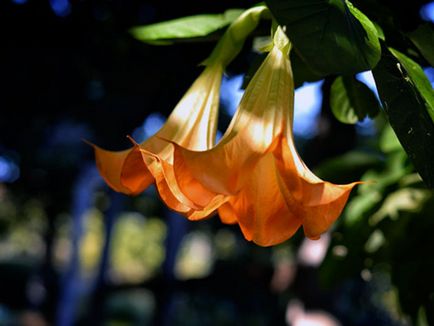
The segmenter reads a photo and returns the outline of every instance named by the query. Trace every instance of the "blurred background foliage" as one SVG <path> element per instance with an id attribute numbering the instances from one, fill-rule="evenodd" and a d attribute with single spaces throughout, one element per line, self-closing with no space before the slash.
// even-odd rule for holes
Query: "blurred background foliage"
<path id="1" fill-rule="evenodd" d="M 247 1 L 131 1 L 5 0 L 0 3 L 0 23 L 2 34 L 0 140 L 0 325 L 245 325 L 305 325 L 310 322 L 320 325 L 434 325 L 434 239 L 430 234 L 434 229 L 434 192 L 426 187 L 394 133 L 379 102 L 370 72 L 355 71 L 339 78 L 318 60 L 316 73 L 305 69 L 299 55 L 292 58 L 297 77 L 295 130 L 299 150 L 307 164 L 323 179 L 340 183 L 361 179 L 366 182 L 354 191 L 345 210 L 333 229 L 317 241 L 309 241 L 299 232 L 291 240 L 272 248 L 260 248 L 245 241 L 237 227 L 221 225 L 217 217 L 193 224 L 162 207 L 154 188 L 137 197 L 126 197 L 113 192 L 104 185 L 94 165 L 92 151 L 81 139 L 88 139 L 108 149 L 118 150 L 130 146 L 125 134 L 131 134 L 138 141 L 155 132 L 200 71 L 198 64 L 207 56 L 220 35 L 218 31 L 200 39 L 175 42 L 169 47 L 157 47 L 138 41 L 129 31 L 134 27 L 196 14 L 221 13 L 230 8 L 246 8 L 252 4 Z M 381 28 L 390 45 L 404 52 L 419 64 L 433 85 L 432 51 L 427 50 L 425 38 L 434 21 L 434 2 L 417 0 L 398 4 L 388 0 L 353 1 L 355 6 Z M 220 131 L 224 131 L 242 93 L 243 80 L 248 80 L 264 57 L 255 50 L 270 27 L 264 23 L 249 41 L 240 55 L 229 67 L 222 85 Z M 294 5 L 294 1 L 268 1 L 269 7 Z M 359 93 L 367 94 L 360 102 Z"/>

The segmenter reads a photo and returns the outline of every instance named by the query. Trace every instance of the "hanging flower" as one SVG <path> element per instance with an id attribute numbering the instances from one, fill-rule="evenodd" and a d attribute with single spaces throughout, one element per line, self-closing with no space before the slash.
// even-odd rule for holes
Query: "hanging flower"
<path id="1" fill-rule="evenodd" d="M 290 44 L 284 32 L 279 27 L 275 34 L 273 47 L 249 84 L 231 123 L 221 140 L 215 147 L 204 151 L 192 151 L 173 141 L 175 147 L 173 169 L 171 173 L 166 175 L 166 182 L 178 190 L 178 198 L 184 197 L 195 209 L 187 214 L 192 220 L 207 217 L 217 206 L 222 221 L 226 223 L 238 223 L 245 237 L 262 246 L 274 245 L 287 240 L 302 226 L 307 237 L 316 239 L 327 230 L 340 214 L 348 198 L 350 191 L 357 183 L 338 185 L 323 181 L 314 175 L 305 165 L 295 149 L 292 129 L 294 104 L 294 87 L 289 55 Z"/>
<path id="2" fill-rule="evenodd" d="M 168 141 L 175 143 L 187 149 L 197 151 L 204 151 L 210 149 L 214 144 L 216 134 L 220 84 L 224 69 L 240 51 L 246 38 L 257 26 L 261 17 L 269 17 L 269 12 L 267 6 L 257 6 L 247 10 L 234 20 L 216 46 L 212 53 L 203 63 L 206 68 L 177 105 L 162 128 L 153 136 L 139 145 L 130 138 L 134 146 L 126 150 L 117 152 L 106 150 L 92 144 L 95 150 L 96 163 L 100 173 L 109 186 L 119 192 L 130 195 L 139 194 L 155 181 L 161 196 L 164 201 L 170 208 L 188 215 L 196 211 L 207 212 L 211 213 L 227 199 L 220 195 L 216 195 L 208 204 L 207 210 L 197 205 L 184 196 L 178 187 L 176 182 L 166 182 L 170 179 L 174 181 L 173 162 L 173 147 Z"/>
<path id="3" fill-rule="evenodd" d="M 169 139 L 186 148 L 193 150 L 205 150 L 210 148 L 214 145 L 219 99 L 219 93 L 223 69 L 222 63 L 215 61 L 209 64 L 187 92 L 175 108 L 161 129 L 154 135 L 140 144 L 134 144 L 132 148 L 122 151 L 108 151 L 94 145 L 97 166 L 100 173 L 110 187 L 116 191 L 131 195 L 141 193 L 155 180 L 150 171 L 156 162 L 151 156 L 143 157 L 141 150 L 156 154 L 162 160 L 172 164 L 173 156 L 173 146 L 162 139 Z"/>
<path id="4" fill-rule="evenodd" d="M 139 145 L 132 140 L 134 147 L 123 151 L 108 151 L 94 145 L 97 166 L 102 176 L 110 187 L 116 191 L 131 195 L 139 194 L 155 181 L 164 202 L 171 208 L 185 214 L 200 210 L 204 214 L 205 210 L 188 199 L 178 188 L 175 182 L 168 183 L 167 179 L 173 179 L 173 147 L 167 140 L 171 141 L 186 149 L 197 151 L 204 151 L 213 147 L 215 141 L 221 79 L 224 69 L 240 51 L 246 38 L 256 27 L 262 16 L 268 17 L 269 12 L 266 6 L 256 6 L 245 11 L 231 24 L 211 54 L 203 63 L 206 68 L 183 97 L 172 113 L 163 127 L 153 136 Z M 209 214 L 221 205 L 223 196 L 216 195 L 208 206 Z"/>

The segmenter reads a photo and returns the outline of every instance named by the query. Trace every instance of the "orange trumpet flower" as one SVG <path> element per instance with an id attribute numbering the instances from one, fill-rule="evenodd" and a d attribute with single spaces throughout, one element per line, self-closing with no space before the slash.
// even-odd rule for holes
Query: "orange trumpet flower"
<path id="1" fill-rule="evenodd" d="M 292 72 L 289 56 L 290 44 L 284 32 L 279 27 L 275 34 L 273 47 L 249 84 L 233 119 L 222 139 L 215 147 L 204 151 L 189 150 L 174 141 L 174 162 L 165 176 L 168 187 L 161 187 L 160 192 L 163 198 L 171 187 L 176 190 L 173 194 L 186 206 L 192 208 L 186 215 L 191 219 L 204 218 L 217 208 L 223 223 L 239 223 L 245 238 L 263 246 L 275 245 L 289 239 L 302 225 L 307 238 L 316 239 L 330 227 L 340 214 L 352 189 L 357 183 L 338 185 L 323 181 L 316 176 L 307 168 L 295 149 L 292 129 L 294 104 L 294 88 Z"/>
<path id="2" fill-rule="evenodd" d="M 156 134 L 140 144 L 133 142 L 133 147 L 123 151 L 108 151 L 94 145 L 97 166 L 100 173 L 110 187 L 116 191 L 131 195 L 139 194 L 155 181 L 163 199 L 170 208 L 188 214 L 195 210 L 205 212 L 202 207 L 196 205 L 180 192 L 175 182 L 167 183 L 168 178 L 173 179 L 173 161 L 174 147 L 166 139 L 187 149 L 197 151 L 204 151 L 213 147 L 215 141 L 219 100 L 219 93 L 222 76 L 225 67 L 229 64 L 242 48 L 245 39 L 257 25 L 261 17 L 268 15 L 268 9 L 264 6 L 257 6 L 243 12 L 229 27 L 211 54 L 203 63 L 206 67 L 175 108 L 164 125 Z M 208 208 L 210 213 L 221 204 L 221 196 L 215 196 Z"/>
<path id="3" fill-rule="evenodd" d="M 157 154 L 161 160 L 172 163 L 173 157 L 173 146 L 162 139 L 169 139 L 190 150 L 205 150 L 211 148 L 215 142 L 216 125 L 219 101 L 219 93 L 223 69 L 223 63 L 216 61 L 209 64 L 187 92 L 175 108 L 161 129 L 154 135 L 140 144 L 135 143 L 132 148 L 122 151 L 108 151 L 94 145 L 96 162 L 100 173 L 110 187 L 119 192 L 130 195 L 138 194 L 145 190 L 155 179 L 149 170 L 155 169 L 156 160 L 151 156 L 143 156 L 141 150 Z"/>

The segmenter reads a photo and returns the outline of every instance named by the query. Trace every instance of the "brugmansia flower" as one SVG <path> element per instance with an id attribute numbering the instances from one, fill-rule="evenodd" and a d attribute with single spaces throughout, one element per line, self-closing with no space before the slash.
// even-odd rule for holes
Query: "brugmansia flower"
<path id="1" fill-rule="evenodd" d="M 94 145 L 97 167 L 108 185 L 116 191 L 131 195 L 139 194 L 155 180 L 161 196 L 167 205 L 173 209 L 188 215 L 200 211 L 202 215 L 209 214 L 222 203 L 223 196 L 217 196 L 208 204 L 207 209 L 192 202 L 180 192 L 175 182 L 168 183 L 167 179 L 173 179 L 173 146 L 165 140 L 171 141 L 189 150 L 202 151 L 212 148 L 215 140 L 220 87 L 223 70 L 240 51 L 246 38 L 257 25 L 261 17 L 268 15 L 268 9 L 264 6 L 257 6 L 247 10 L 231 24 L 209 57 L 202 63 L 207 67 L 194 83 L 175 108 L 165 124 L 156 134 L 141 144 L 137 144 L 133 141 L 134 147 L 123 151 L 108 151 Z"/>
<path id="2" fill-rule="evenodd" d="M 173 172 L 166 176 L 166 182 L 176 188 L 179 201 L 185 198 L 184 204 L 197 206 L 195 211 L 188 214 L 192 220 L 205 217 L 217 206 L 222 221 L 228 223 L 238 223 L 245 237 L 262 246 L 274 245 L 287 240 L 302 226 L 307 237 L 315 240 L 330 227 L 340 214 L 355 183 L 344 185 L 337 185 L 323 181 L 316 176 L 307 168 L 295 149 L 292 129 L 294 104 L 294 88 L 291 65 L 289 59 L 290 44 L 284 32 L 279 27 L 275 34 L 273 47 L 249 84 L 231 123 L 221 140 L 215 147 L 204 151 L 189 150 L 173 141 L 175 147 Z"/>
<path id="3" fill-rule="evenodd" d="M 152 156 L 143 156 L 141 150 L 156 154 L 162 161 L 173 162 L 173 146 L 162 139 L 169 139 L 186 148 L 193 150 L 205 150 L 211 148 L 214 143 L 219 100 L 219 93 L 223 69 L 223 64 L 217 60 L 209 63 L 205 69 L 177 105 L 163 126 L 156 134 L 140 144 L 135 144 L 132 148 L 122 151 L 108 151 L 94 145 L 97 166 L 100 173 L 110 187 L 119 192 L 131 195 L 139 194 L 153 182 L 154 178 L 150 171 L 157 162 Z"/>

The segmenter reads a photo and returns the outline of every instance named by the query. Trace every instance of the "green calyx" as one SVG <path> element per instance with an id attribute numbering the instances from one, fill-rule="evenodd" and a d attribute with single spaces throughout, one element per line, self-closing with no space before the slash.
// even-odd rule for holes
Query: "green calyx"
<path id="1" fill-rule="evenodd" d="M 226 66 L 236 57 L 241 50 L 247 37 L 249 36 L 258 25 L 261 18 L 271 19 L 270 12 L 266 6 L 256 6 L 245 11 L 236 19 L 233 22 L 228 28 L 223 36 L 220 40 L 211 54 L 203 63 L 205 65 L 215 64 L 219 63 Z"/>

